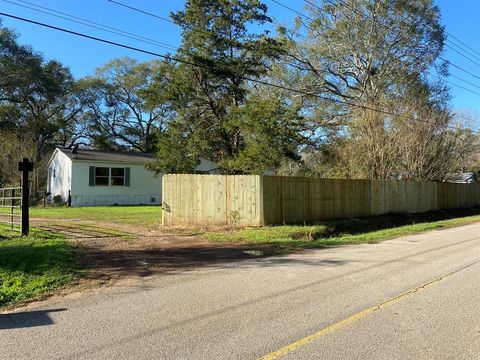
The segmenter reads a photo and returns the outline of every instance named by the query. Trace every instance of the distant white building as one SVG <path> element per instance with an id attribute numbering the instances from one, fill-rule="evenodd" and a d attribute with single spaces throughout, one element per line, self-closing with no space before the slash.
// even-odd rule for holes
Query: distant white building
<path id="1" fill-rule="evenodd" d="M 156 205 L 161 204 L 162 198 L 162 175 L 157 176 L 152 172 L 146 169 L 145 165 L 155 160 L 155 155 L 129 152 L 117 152 L 80 149 L 73 151 L 67 149 L 57 148 L 52 155 L 48 163 L 48 172 L 47 191 L 52 197 L 61 196 L 62 202 L 67 203 L 70 195 L 72 207 L 109 205 Z M 206 159 L 201 159 L 195 171 L 199 173 L 218 173 L 218 167 L 215 163 Z"/>
<path id="2" fill-rule="evenodd" d="M 462 173 L 450 173 L 446 175 L 445 182 L 454 183 L 459 183 L 463 184 L 467 183 L 478 183 L 476 173 L 472 172 L 464 172 Z"/>

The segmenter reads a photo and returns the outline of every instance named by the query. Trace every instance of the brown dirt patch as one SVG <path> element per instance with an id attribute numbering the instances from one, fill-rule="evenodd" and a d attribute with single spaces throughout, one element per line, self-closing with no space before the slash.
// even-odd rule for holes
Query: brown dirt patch
<path id="1" fill-rule="evenodd" d="M 109 224 L 105 222 L 78 221 L 64 220 L 66 221 L 34 219 L 32 225 L 47 231 L 59 232 L 66 235 L 77 243 L 80 248 L 78 260 L 81 268 L 86 269 L 84 279 L 104 284 L 113 282 L 143 278 L 159 274 L 169 274 L 187 271 L 200 267 L 213 266 L 229 262 L 265 256 L 272 253 L 272 249 L 256 246 L 238 244 L 234 245 L 230 244 L 226 245 L 210 242 L 198 236 L 194 230 L 182 229 L 169 230 L 160 228 L 156 229 L 147 229 L 130 225 Z M 252 252 L 245 252 L 250 250 L 256 250 Z"/>

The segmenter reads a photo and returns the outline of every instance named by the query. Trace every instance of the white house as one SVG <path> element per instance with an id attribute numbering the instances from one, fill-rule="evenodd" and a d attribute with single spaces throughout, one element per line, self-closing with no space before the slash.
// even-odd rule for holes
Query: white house
<path id="1" fill-rule="evenodd" d="M 85 149 L 78 149 L 74 151 L 67 149 L 57 148 L 52 155 L 48 163 L 48 171 L 47 192 L 53 197 L 60 195 L 63 202 L 67 202 L 71 196 L 71 207 L 110 205 L 116 205 L 161 204 L 162 198 L 162 175 L 156 176 L 144 167 L 147 163 L 155 161 L 155 155 L 129 152 L 116 152 Z M 215 163 L 202 158 L 196 169 L 197 173 L 214 173 L 218 171 L 218 167 Z"/>

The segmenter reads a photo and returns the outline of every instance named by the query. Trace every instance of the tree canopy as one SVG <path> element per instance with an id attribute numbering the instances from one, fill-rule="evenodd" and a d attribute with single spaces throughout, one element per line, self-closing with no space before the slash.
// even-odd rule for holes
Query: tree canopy
<path id="1" fill-rule="evenodd" d="M 410 156 L 416 157 L 419 143 L 413 144 L 407 150 L 405 140 L 418 131 L 427 132 L 432 153 L 440 153 L 451 145 L 451 114 L 448 108 L 449 94 L 444 82 L 432 82 L 429 72 L 433 70 L 446 74 L 446 63 L 439 58 L 443 51 L 445 38 L 438 7 L 430 0 L 380 2 L 372 0 L 346 0 L 335 2 L 331 1 L 311 2 L 306 7 L 308 18 L 298 18 L 296 26 L 291 29 L 280 28 L 279 32 L 288 47 L 282 66 L 282 78 L 287 82 L 319 97 L 305 96 L 307 115 L 318 136 L 315 150 L 309 150 L 310 155 L 315 152 L 325 161 L 321 175 L 385 179 L 398 178 L 441 179 L 441 171 L 429 171 L 429 165 L 444 169 L 440 164 L 446 159 L 439 156 L 430 156 L 423 169 L 412 169 Z"/>
<path id="2" fill-rule="evenodd" d="M 213 0 L 193 0 L 186 3 L 185 10 L 172 14 L 172 19 L 182 28 L 183 42 L 175 57 L 181 60 L 175 65 L 171 78 L 170 100 L 177 114 L 170 123 L 169 128 L 160 140 L 158 158 L 155 168 L 159 171 L 192 172 L 199 155 L 217 162 L 226 173 L 263 173 L 268 166 L 278 166 L 284 157 L 295 153 L 299 134 L 295 129 L 300 116 L 282 99 L 253 96 L 255 81 L 267 76 L 273 61 L 283 55 L 283 43 L 269 36 L 267 32 L 253 33 L 250 28 L 272 21 L 267 15 L 267 6 L 256 0 L 217 1 Z"/>
<path id="3" fill-rule="evenodd" d="M 192 173 L 202 156 L 217 163 L 224 174 L 261 174 L 271 167 L 281 174 L 352 178 L 442 180 L 451 172 L 477 169 L 478 134 L 457 123 L 450 101 L 450 92 L 442 78 L 448 75 L 448 62 L 444 61 L 445 31 L 440 22 L 440 11 L 432 0 L 374 0 L 308 1 L 292 27 L 278 26 L 276 33 L 267 31 L 273 24 L 267 5 L 259 0 L 186 0 L 184 9 L 170 15 L 173 22 L 182 30 L 182 40 L 178 50 L 165 59 L 140 62 L 126 57 L 109 61 L 89 76 L 75 80 L 68 67 L 55 60 L 49 60 L 29 46 L 22 45 L 13 31 L 0 25 L 0 139 L 12 138 L 12 147 L 4 147 L 2 168 L 6 169 L 16 161 L 14 148 L 42 163 L 55 146 L 71 147 L 77 144 L 103 150 L 124 150 L 157 154 L 157 159 L 149 168 L 158 173 Z M 8 183 L 7 170 L 0 173 L 0 183 Z"/>

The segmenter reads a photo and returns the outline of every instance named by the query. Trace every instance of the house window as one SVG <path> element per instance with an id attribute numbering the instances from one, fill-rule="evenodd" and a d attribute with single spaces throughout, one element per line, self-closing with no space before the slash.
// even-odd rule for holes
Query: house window
<path id="1" fill-rule="evenodd" d="M 89 186 L 121 186 L 130 187 L 130 167 L 123 168 L 119 168 L 101 167 L 89 166 Z"/>
<path id="2" fill-rule="evenodd" d="M 95 167 L 95 186 L 108 186 L 109 184 L 109 170 L 111 170 L 107 167 Z"/>
<path id="3" fill-rule="evenodd" d="M 125 168 L 111 168 L 111 185 L 114 186 L 125 186 Z"/>

